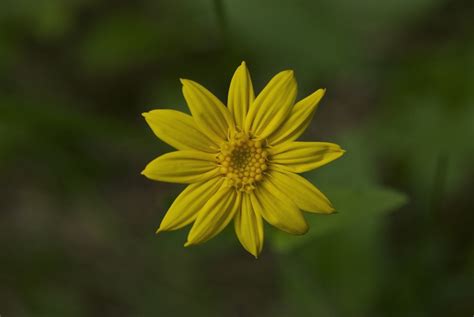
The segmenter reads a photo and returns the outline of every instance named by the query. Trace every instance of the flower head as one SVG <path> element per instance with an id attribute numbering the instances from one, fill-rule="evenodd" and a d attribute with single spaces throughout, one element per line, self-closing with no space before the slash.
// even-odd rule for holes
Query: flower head
<path id="1" fill-rule="evenodd" d="M 173 203 L 163 219 L 157 232 L 175 230 L 194 223 L 189 233 L 185 246 L 202 243 L 217 235 L 233 220 L 237 237 L 245 249 L 256 257 L 262 251 L 264 236 L 263 219 L 279 229 L 292 234 L 305 234 L 309 228 L 301 211 L 316 213 L 330 213 L 335 211 L 328 199 L 308 181 L 298 174 L 320 167 L 341 156 L 344 152 L 338 145 L 324 142 L 302 142 L 294 141 L 304 132 L 326 90 L 320 89 L 295 104 L 297 86 L 293 71 L 283 71 L 274 76 L 256 98 L 250 76 L 244 61 L 237 69 L 231 81 L 228 96 L 227 107 L 207 89 L 193 81 L 182 79 L 183 93 L 192 115 L 172 110 L 154 110 L 143 114 L 154 134 L 178 150 L 160 156 L 148 164 L 142 174 L 151 179 L 160 181 L 189 184 Z"/>

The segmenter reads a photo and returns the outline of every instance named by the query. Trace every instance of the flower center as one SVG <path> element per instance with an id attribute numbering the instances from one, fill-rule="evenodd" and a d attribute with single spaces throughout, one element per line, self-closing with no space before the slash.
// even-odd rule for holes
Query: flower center
<path id="1" fill-rule="evenodd" d="M 227 179 L 229 185 L 241 191 L 250 192 L 255 188 L 255 184 L 263 179 L 264 175 L 264 171 L 268 168 L 267 161 L 268 157 L 268 153 L 263 146 L 260 140 L 253 139 L 248 135 L 242 132 L 238 132 L 221 146 L 221 152 L 218 154 L 217 159 L 220 165 L 220 171 Z"/>

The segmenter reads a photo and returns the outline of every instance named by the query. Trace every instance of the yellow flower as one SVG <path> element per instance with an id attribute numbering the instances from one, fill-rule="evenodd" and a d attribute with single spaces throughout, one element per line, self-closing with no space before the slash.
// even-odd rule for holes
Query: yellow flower
<path id="1" fill-rule="evenodd" d="M 142 174 L 151 179 L 166 182 L 190 184 L 175 200 L 164 217 L 157 232 L 179 229 L 194 222 L 187 238 L 186 246 L 202 243 L 217 235 L 233 220 L 237 236 L 244 248 L 257 258 L 263 248 L 264 231 L 262 218 L 275 227 L 291 234 L 305 234 L 309 228 L 301 210 L 314 213 L 330 213 L 335 211 L 328 199 L 308 181 L 297 174 L 317 168 L 339 158 L 344 152 L 338 145 L 324 142 L 299 142 L 295 141 L 304 131 L 310 122 L 319 102 L 326 92 L 322 88 L 295 104 L 297 86 L 292 70 L 283 71 L 275 75 L 256 98 L 246 64 L 242 61 L 231 81 L 228 96 L 227 107 L 204 87 L 193 81 L 182 79 L 183 93 L 192 115 L 172 110 L 154 110 L 143 114 L 154 133 L 161 139 L 178 150 L 158 157 L 147 165 Z"/>

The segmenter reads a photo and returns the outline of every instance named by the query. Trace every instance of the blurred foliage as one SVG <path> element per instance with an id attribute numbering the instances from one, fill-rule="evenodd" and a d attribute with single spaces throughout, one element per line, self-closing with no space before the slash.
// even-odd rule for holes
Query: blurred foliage
<path id="1" fill-rule="evenodd" d="M 336 189 L 327 191 L 333 200 L 339 202 L 338 209 L 343 210 L 344 212 L 329 216 L 323 215 L 307 215 L 308 221 L 312 230 L 301 237 L 289 237 L 283 233 L 278 232 L 272 237 L 272 241 L 275 245 L 276 250 L 283 252 L 289 252 L 294 248 L 306 243 L 310 243 L 321 235 L 328 234 L 334 234 L 333 230 L 350 230 L 346 226 L 360 226 L 366 222 L 368 218 L 379 219 L 381 213 L 398 208 L 406 202 L 406 197 L 394 191 L 380 188 L 354 188 L 350 189 Z"/>
<path id="2" fill-rule="evenodd" d="M 223 316 L 471 316 L 474 299 L 474 258 L 472 198 L 474 149 L 474 32 L 472 0 L 311 1 L 256 1 L 192 0 L 180 1 L 4 0 L 0 2 L 0 245 L 0 315 L 7 316 Z M 186 230 L 154 236 L 154 230 L 182 186 L 150 182 L 138 175 L 146 162 L 171 148 L 155 138 L 139 114 L 156 107 L 186 110 L 178 77 L 196 79 L 224 100 L 232 73 L 242 59 L 248 62 L 258 92 L 273 73 L 285 68 L 296 69 L 300 98 L 322 86 L 329 90 L 303 140 L 335 141 L 347 150 L 346 155 L 331 165 L 304 175 L 324 191 L 335 205 L 337 213 L 329 216 L 306 214 L 312 228 L 306 236 L 287 236 L 267 226 L 265 251 L 257 261 L 240 248 L 231 228 L 202 247 L 182 248 Z"/>

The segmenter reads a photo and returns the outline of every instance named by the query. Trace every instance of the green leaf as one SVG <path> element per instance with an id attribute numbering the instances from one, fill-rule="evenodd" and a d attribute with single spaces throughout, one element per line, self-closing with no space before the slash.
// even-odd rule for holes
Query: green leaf
<path id="1" fill-rule="evenodd" d="M 336 213 L 329 215 L 322 215 L 306 213 L 305 216 L 310 226 L 310 231 L 306 234 L 302 236 L 292 236 L 285 233 L 275 231 L 270 240 L 276 250 L 280 252 L 289 252 L 295 248 L 310 242 L 315 238 L 322 235 L 331 233 L 336 230 L 340 230 L 348 226 L 359 226 L 369 218 L 380 217 L 404 205 L 407 201 L 407 197 L 403 194 L 391 189 L 373 186 L 364 188 L 335 188 L 332 190 L 325 190 L 336 208 Z"/>

